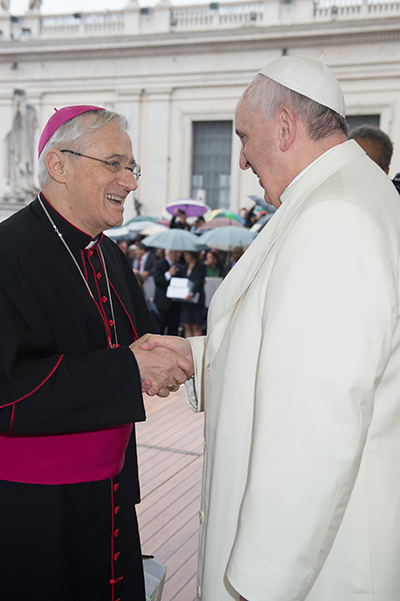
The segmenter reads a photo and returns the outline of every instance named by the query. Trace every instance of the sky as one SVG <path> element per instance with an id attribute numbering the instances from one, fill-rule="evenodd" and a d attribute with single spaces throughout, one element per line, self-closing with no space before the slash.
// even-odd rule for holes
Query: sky
<path id="1" fill-rule="evenodd" d="M 41 7 L 41 14 L 72 14 L 76 12 L 97 12 L 107 10 L 119 10 L 125 8 L 128 4 L 128 0 L 43 0 Z M 13 15 L 23 15 L 28 11 L 29 0 L 10 0 L 10 13 Z M 170 0 L 172 5 L 208 3 L 211 0 Z M 139 0 L 140 6 L 151 6 L 157 3 L 157 0 Z"/>

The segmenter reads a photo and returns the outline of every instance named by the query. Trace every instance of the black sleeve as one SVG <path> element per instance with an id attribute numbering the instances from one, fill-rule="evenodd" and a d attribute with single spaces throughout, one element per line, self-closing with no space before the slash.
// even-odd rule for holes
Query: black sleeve
<path id="1" fill-rule="evenodd" d="M 0 432 L 18 434 L 56 434 L 100 429 L 143 420 L 145 416 L 141 390 L 141 377 L 135 357 L 128 347 L 129 342 L 117 349 L 104 348 L 102 331 L 99 338 L 93 342 L 93 333 L 98 331 L 82 312 L 80 305 L 70 302 L 68 296 L 62 307 L 53 303 L 51 312 L 59 311 L 55 318 L 49 319 L 49 294 L 58 299 L 61 288 L 65 289 L 65 280 L 57 281 L 43 277 L 40 288 L 36 287 L 34 296 L 32 282 L 29 278 L 27 270 L 20 270 L 19 286 L 0 285 Z M 138 336 L 154 329 L 144 298 L 128 262 L 123 260 L 123 302 L 128 305 Z M 77 335 L 72 335 L 72 325 L 80 324 Z M 71 298 L 75 298 L 71 290 L 72 282 L 67 276 L 68 287 L 71 293 Z M 19 269 L 15 260 L 12 266 L 14 273 Z M 56 335 L 53 326 L 56 322 L 59 327 Z M 47 290 L 43 285 L 45 279 L 49 285 Z"/>
<path id="2" fill-rule="evenodd" d="M 198 261 L 195 266 L 191 274 L 190 278 L 193 282 L 193 288 L 192 293 L 202 292 L 204 289 L 204 282 L 206 275 L 207 268 L 205 264 L 199 261 Z"/>
<path id="3" fill-rule="evenodd" d="M 154 280 L 155 286 L 167 288 L 168 287 L 169 281 L 165 278 L 165 274 L 169 269 L 169 265 L 167 261 L 162 259 L 163 260 L 156 261 L 153 268 L 152 273 Z"/>
<path id="4" fill-rule="evenodd" d="M 98 350 L 77 358 L 66 357 L 58 353 L 49 354 L 46 333 L 37 330 L 20 316 L 2 294 L 0 301 L 0 363 L 1 367 L 0 390 L 0 431 L 18 434 L 49 434 L 93 430 L 144 419 L 142 402 L 140 373 L 134 356 L 128 347 Z"/>

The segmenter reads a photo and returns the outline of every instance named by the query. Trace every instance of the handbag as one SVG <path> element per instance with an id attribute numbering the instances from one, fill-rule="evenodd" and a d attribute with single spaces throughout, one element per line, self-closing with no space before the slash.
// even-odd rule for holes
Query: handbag
<path id="1" fill-rule="evenodd" d="M 146 556 L 142 556 L 144 574 L 145 586 L 146 601 L 160 601 L 161 598 L 167 570 L 166 566 L 154 560 L 153 556 Z"/>

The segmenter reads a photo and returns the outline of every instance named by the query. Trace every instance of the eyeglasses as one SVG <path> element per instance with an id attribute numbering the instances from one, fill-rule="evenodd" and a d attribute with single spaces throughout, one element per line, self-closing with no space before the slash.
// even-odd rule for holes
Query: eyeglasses
<path id="1" fill-rule="evenodd" d="M 135 163 L 133 167 L 122 165 L 120 161 L 116 160 L 110 161 L 94 157 L 89 156 L 72 150 L 65 149 L 60 152 L 73 154 L 73 155 L 98 161 L 108 166 L 110 173 L 122 175 L 123 171 L 126 169 L 130 171 L 134 177 L 137 182 L 141 175 L 141 168 L 139 164 Z"/>

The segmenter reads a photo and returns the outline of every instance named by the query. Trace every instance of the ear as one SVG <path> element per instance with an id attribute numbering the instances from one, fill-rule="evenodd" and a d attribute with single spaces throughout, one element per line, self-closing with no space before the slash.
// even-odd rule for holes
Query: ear
<path id="1" fill-rule="evenodd" d="M 59 183 L 64 183 L 66 176 L 66 167 L 65 158 L 62 152 L 57 149 L 52 148 L 48 151 L 45 158 L 47 169 L 51 178 Z"/>
<path id="2" fill-rule="evenodd" d="M 280 112 L 279 117 L 279 143 L 281 152 L 286 152 L 291 146 L 295 139 L 297 126 L 296 118 L 292 110 L 288 107 L 283 107 Z"/>

